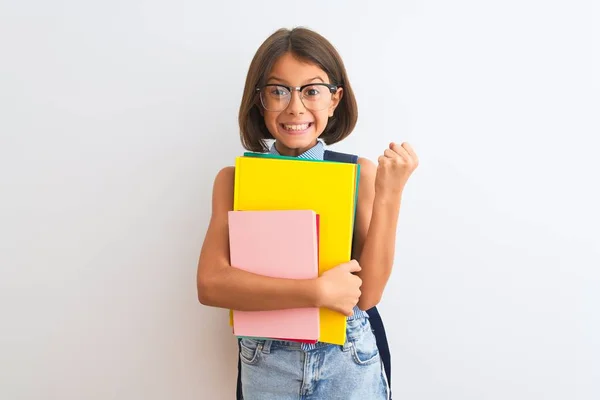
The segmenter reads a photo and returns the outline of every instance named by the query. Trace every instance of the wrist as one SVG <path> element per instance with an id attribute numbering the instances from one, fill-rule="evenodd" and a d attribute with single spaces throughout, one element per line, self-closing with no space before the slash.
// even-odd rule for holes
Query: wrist
<path id="1" fill-rule="evenodd" d="M 401 202 L 402 198 L 402 190 L 392 192 L 388 191 L 377 192 L 375 193 L 374 204 L 382 206 L 397 206 Z"/>
<path id="2" fill-rule="evenodd" d="M 303 292 L 306 300 L 310 307 L 323 307 L 322 297 L 321 281 L 320 278 L 315 278 L 311 279 L 304 280 Z"/>

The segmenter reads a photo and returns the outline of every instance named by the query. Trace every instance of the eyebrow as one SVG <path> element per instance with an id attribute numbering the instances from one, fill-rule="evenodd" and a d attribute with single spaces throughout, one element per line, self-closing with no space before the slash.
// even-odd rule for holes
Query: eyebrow
<path id="1" fill-rule="evenodd" d="M 272 76 L 266 81 L 269 82 L 273 80 L 283 83 L 288 84 L 289 84 L 288 82 L 283 79 L 279 78 L 275 76 Z M 306 83 L 309 83 L 315 80 L 319 80 L 324 83 L 326 82 L 320 77 L 318 76 L 315 77 L 306 81 Z"/>

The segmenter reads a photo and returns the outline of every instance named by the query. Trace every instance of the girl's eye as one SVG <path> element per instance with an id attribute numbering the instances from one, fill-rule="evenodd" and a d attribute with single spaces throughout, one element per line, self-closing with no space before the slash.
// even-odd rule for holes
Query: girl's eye
<path id="1" fill-rule="evenodd" d="M 308 87 L 304 89 L 304 95 L 310 97 L 318 96 L 320 93 L 320 91 L 318 87 L 314 86 L 310 87 Z"/>
<path id="2" fill-rule="evenodd" d="M 287 96 L 289 92 L 288 91 L 288 90 L 282 87 L 273 87 L 270 92 L 271 95 L 281 97 Z"/>

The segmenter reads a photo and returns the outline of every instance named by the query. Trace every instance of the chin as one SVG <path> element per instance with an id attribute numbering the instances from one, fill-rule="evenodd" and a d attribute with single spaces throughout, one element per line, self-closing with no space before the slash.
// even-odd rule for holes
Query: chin
<path id="1" fill-rule="evenodd" d="M 303 137 L 280 137 L 276 139 L 279 143 L 290 149 L 303 149 L 309 146 L 318 139 L 308 135 Z"/>

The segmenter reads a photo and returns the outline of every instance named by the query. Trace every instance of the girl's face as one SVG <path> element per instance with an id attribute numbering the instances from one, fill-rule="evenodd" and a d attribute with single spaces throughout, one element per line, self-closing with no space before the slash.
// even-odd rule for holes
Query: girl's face
<path id="1" fill-rule="evenodd" d="M 324 86 L 307 87 L 302 95 L 299 91 L 292 91 L 288 106 L 281 110 L 273 111 L 261 107 L 266 126 L 269 131 L 276 140 L 276 148 L 280 154 L 290 156 L 297 156 L 315 145 L 318 137 L 322 134 L 327 124 L 342 96 L 342 89 L 338 88 L 333 94 Z M 327 74 L 318 66 L 299 60 L 290 53 L 286 53 L 277 60 L 267 78 L 267 84 L 279 84 L 294 87 L 298 87 L 313 83 L 330 83 Z M 282 91 L 274 86 L 267 86 L 263 91 L 262 96 L 281 96 Z M 318 95 L 321 99 L 320 102 L 325 102 L 325 108 L 315 106 L 315 99 Z M 287 100 L 273 100 L 279 101 L 284 105 Z M 307 109 L 304 103 L 308 105 L 312 110 Z M 305 96 L 303 100 L 299 99 L 301 95 Z"/>

